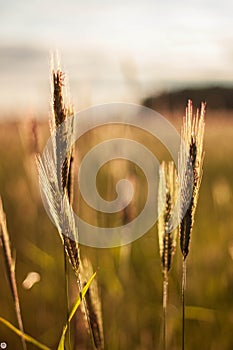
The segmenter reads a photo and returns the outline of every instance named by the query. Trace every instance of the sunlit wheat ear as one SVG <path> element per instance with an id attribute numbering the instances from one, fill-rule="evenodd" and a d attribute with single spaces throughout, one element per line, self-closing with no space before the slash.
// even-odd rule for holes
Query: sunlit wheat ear
<path id="1" fill-rule="evenodd" d="M 180 191 L 179 195 L 180 205 L 180 245 L 183 258 L 185 260 L 189 252 L 189 246 L 194 220 L 194 216 L 197 204 L 198 197 L 202 176 L 202 169 L 204 153 L 203 150 L 203 143 L 205 123 L 204 119 L 205 115 L 205 103 L 202 103 L 200 113 L 198 110 L 194 116 L 192 103 L 189 99 L 186 110 L 186 114 L 183 121 L 182 133 L 181 134 L 183 142 L 182 141 L 179 157 L 179 187 Z"/>
<path id="2" fill-rule="evenodd" d="M 183 121 L 182 134 L 181 132 L 182 139 L 179 157 L 179 187 L 180 215 L 179 224 L 180 246 L 183 257 L 182 280 L 182 350 L 185 348 L 185 299 L 186 277 L 186 259 L 189 252 L 190 239 L 194 222 L 194 217 L 196 209 L 198 197 L 202 176 L 202 170 L 204 154 L 203 149 L 203 143 L 205 123 L 204 119 L 205 117 L 205 103 L 202 103 L 200 113 L 198 110 L 194 116 L 192 103 L 189 99 L 186 110 L 186 114 Z"/>
<path id="3" fill-rule="evenodd" d="M 176 247 L 177 228 L 173 227 L 175 223 L 175 207 L 177 199 L 177 176 L 173 161 L 167 164 L 163 162 L 160 167 L 159 180 L 159 192 L 158 211 L 160 215 L 158 220 L 158 224 L 159 246 L 163 273 L 168 273 L 171 267 L 172 257 L 175 251 Z"/>
<path id="4" fill-rule="evenodd" d="M 52 133 L 55 129 L 57 130 L 56 137 L 56 152 L 57 164 L 59 171 L 61 168 L 61 174 L 58 174 L 59 180 L 61 177 L 61 183 L 63 190 L 67 191 L 70 202 L 72 202 L 72 175 L 73 149 L 69 144 L 70 140 L 72 139 L 73 127 L 73 118 L 67 119 L 74 114 L 74 109 L 70 102 L 68 95 L 68 91 L 65 85 L 65 76 L 59 67 L 56 72 L 52 69 L 52 113 L 50 124 Z M 61 155 L 64 149 L 68 151 L 67 156 L 62 164 Z M 59 127 L 63 122 L 69 120 L 71 123 L 62 124 L 65 126 L 63 128 Z"/>
<path id="5" fill-rule="evenodd" d="M 174 164 L 173 162 L 169 162 L 167 165 L 164 161 L 160 166 L 159 177 L 158 204 L 158 212 L 159 216 L 158 221 L 158 227 L 159 245 L 160 253 L 163 275 L 163 319 L 164 323 L 163 325 L 164 349 L 166 349 L 166 316 L 167 300 L 168 278 L 168 273 L 171 267 L 172 259 L 175 252 L 176 246 L 177 230 L 175 221 L 176 215 L 175 211 L 177 199 L 177 176 Z"/>
<path id="6" fill-rule="evenodd" d="M 94 280 L 89 288 L 85 298 L 86 303 L 88 312 L 89 320 L 92 331 L 93 338 L 96 349 L 101 350 L 105 349 L 104 348 L 103 324 L 102 317 L 101 303 L 99 294 L 98 287 L 96 280 Z M 84 258 L 81 265 L 81 278 L 84 286 L 93 274 L 93 269 L 90 259 Z"/>
<path id="7" fill-rule="evenodd" d="M 64 128 L 59 126 L 65 121 L 69 121 L 70 112 L 73 108 L 64 106 L 63 92 L 64 76 L 60 68 L 56 71 L 52 70 L 52 97 L 53 105 L 51 123 L 51 132 L 57 131 L 54 137 L 52 137 L 51 152 L 45 152 L 42 157 L 38 156 L 37 161 L 40 185 L 51 216 L 58 229 L 68 257 L 77 277 L 79 276 L 79 268 L 80 262 L 78 244 L 78 233 L 75 224 L 74 215 L 70 205 L 71 197 L 71 175 L 72 170 L 71 167 L 72 149 L 70 152 L 70 141 L 72 138 L 73 128 L 72 121 L 66 123 Z M 68 153 L 64 162 L 62 155 Z"/>
<path id="8" fill-rule="evenodd" d="M 3 249 L 4 256 L 6 265 L 7 274 L 15 306 L 15 310 L 19 327 L 20 331 L 24 334 L 24 330 L 23 323 L 21 313 L 17 286 L 15 272 L 15 262 L 13 258 L 12 257 L 10 239 L 7 227 L 5 214 L 3 208 L 1 196 L 0 197 L 0 243 Z M 28 349 L 27 348 L 25 340 L 22 336 L 21 338 L 22 344 L 24 350 Z"/>

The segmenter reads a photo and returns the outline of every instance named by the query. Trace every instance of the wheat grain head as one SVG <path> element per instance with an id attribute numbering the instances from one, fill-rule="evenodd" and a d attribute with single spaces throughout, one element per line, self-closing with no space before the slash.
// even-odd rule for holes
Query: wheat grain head
<path id="1" fill-rule="evenodd" d="M 158 220 L 158 225 L 159 247 L 162 266 L 163 272 L 167 274 L 171 267 L 172 258 L 175 252 L 176 246 L 177 228 L 173 226 L 175 226 L 175 208 L 177 200 L 177 176 L 175 167 L 173 162 L 166 163 L 162 162 L 159 173 L 158 208 L 159 217 Z"/>
<path id="2" fill-rule="evenodd" d="M 185 260 L 189 252 L 190 239 L 192 231 L 199 192 L 202 176 L 202 171 L 204 154 L 203 149 L 203 140 L 204 136 L 206 103 L 201 103 L 201 111 L 197 110 L 196 114 L 193 113 L 193 108 L 191 100 L 189 100 L 185 116 L 183 120 L 182 134 L 181 132 L 182 139 L 179 157 L 179 190 L 180 212 L 180 225 L 179 229 L 180 233 L 180 246 L 184 261 Z"/>

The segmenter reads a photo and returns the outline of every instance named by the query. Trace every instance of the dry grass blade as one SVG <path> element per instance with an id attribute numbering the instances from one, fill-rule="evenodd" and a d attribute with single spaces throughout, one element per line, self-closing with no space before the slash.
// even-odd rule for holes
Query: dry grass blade
<path id="1" fill-rule="evenodd" d="M 6 220 L 5 214 L 3 209 L 2 200 L 0 196 L 0 240 L 3 248 L 4 256 L 6 264 L 7 274 L 9 281 L 12 294 L 15 306 L 15 309 L 18 323 L 21 333 L 24 333 L 24 329 L 23 324 L 20 307 L 18 292 L 15 273 L 15 263 L 12 257 L 10 242 L 9 234 L 7 229 Z M 21 337 L 23 349 L 25 350 L 27 349 L 26 344 L 24 337 Z"/>
<path id="2" fill-rule="evenodd" d="M 103 350 L 104 348 L 103 324 L 102 320 L 101 303 L 99 295 L 98 288 L 96 280 L 94 280 L 90 286 L 86 294 L 85 301 L 86 301 L 89 319 L 92 332 L 94 343 L 97 350 Z M 89 259 L 85 258 L 82 262 L 81 274 L 84 287 L 92 274 L 93 276 L 93 270 L 91 262 Z"/>

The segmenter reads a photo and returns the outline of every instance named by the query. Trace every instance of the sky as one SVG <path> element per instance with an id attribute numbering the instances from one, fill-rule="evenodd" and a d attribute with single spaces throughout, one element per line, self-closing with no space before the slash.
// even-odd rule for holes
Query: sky
<path id="1" fill-rule="evenodd" d="M 119 0 L 115 2 L 104 0 L 73 0 L 61 1 L 50 0 L 44 1 L 32 0 L 6 1 L 0 0 L 0 110 L 9 113 L 15 111 L 20 114 L 46 112 L 49 108 L 49 83 L 50 53 L 58 50 L 61 57 L 61 63 L 68 75 L 72 96 L 77 110 L 92 105 L 115 101 L 139 102 L 146 96 L 175 88 L 214 84 L 231 85 L 233 80 L 233 23 L 232 19 L 233 2 L 229 0 L 216 1 L 202 0 L 189 1 L 177 0 L 172 1 L 158 0 Z"/>

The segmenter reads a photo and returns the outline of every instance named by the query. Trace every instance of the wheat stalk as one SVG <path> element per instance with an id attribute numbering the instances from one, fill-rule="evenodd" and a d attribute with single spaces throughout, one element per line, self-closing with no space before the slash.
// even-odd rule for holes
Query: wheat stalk
<path id="1" fill-rule="evenodd" d="M 62 89 L 64 85 L 64 75 L 59 69 L 57 72 L 53 72 L 53 84 L 54 88 L 53 99 L 53 107 L 55 123 L 58 131 L 57 135 L 58 139 L 55 145 L 61 144 L 65 147 L 67 147 L 69 141 L 65 139 L 66 144 L 64 145 L 62 132 L 59 127 L 73 113 L 73 109 L 69 103 L 67 108 L 64 106 L 63 99 Z M 99 316 L 96 320 L 95 318 L 93 296 L 95 294 L 89 292 L 83 300 L 83 303 L 90 334 L 96 348 L 97 349 L 103 349 L 99 346 L 103 343 L 102 338 L 99 333 L 101 325 Z M 68 236 L 66 234 L 63 238 L 65 250 L 76 273 L 78 285 L 80 290 L 82 289 L 83 285 L 79 271 L 80 258 L 79 255 L 78 244 Z M 72 184 L 72 165 L 74 157 L 73 156 L 73 149 L 71 149 L 62 166 L 62 172 L 61 176 L 62 188 L 67 191 L 67 196 L 71 205 L 73 197 Z M 57 149 L 57 160 L 60 155 L 58 146 Z M 90 260 L 88 266 L 93 271 Z M 56 165 L 61 166 L 61 160 L 59 160 L 60 163 Z"/>
<path id="2" fill-rule="evenodd" d="M 52 117 L 50 121 L 51 132 L 52 134 L 50 152 L 47 149 L 44 153 L 42 158 L 38 155 L 37 160 L 39 174 L 39 178 L 43 194 L 51 216 L 59 232 L 67 255 L 75 273 L 80 292 L 83 286 L 80 273 L 80 256 L 78 242 L 78 230 L 76 226 L 73 211 L 71 207 L 73 196 L 72 185 L 73 181 L 72 168 L 74 156 L 73 155 L 73 149 L 71 144 L 73 139 L 73 118 L 69 118 L 73 113 L 73 109 L 68 102 L 68 107 L 65 106 L 63 94 L 64 86 L 64 75 L 59 67 L 57 70 L 52 72 Z M 96 325 L 91 318 L 92 314 L 89 309 L 92 304 L 91 300 L 92 296 L 88 297 L 88 303 L 86 298 L 83 299 L 83 303 L 90 335 L 95 349 L 101 349 L 98 344 L 96 333 Z M 66 268 L 66 259 L 65 261 L 65 270 Z M 97 327 L 101 328 L 101 324 Z"/>
<path id="3" fill-rule="evenodd" d="M 159 173 L 158 208 L 159 217 L 158 221 L 158 225 L 159 247 L 162 267 L 163 277 L 163 341 L 164 349 L 166 349 L 166 319 L 168 284 L 168 274 L 171 267 L 172 259 L 175 252 L 176 246 L 177 229 L 175 226 L 175 207 L 177 199 L 177 176 L 173 161 L 166 164 L 167 163 L 162 162 Z"/>
<path id="4" fill-rule="evenodd" d="M 6 266 L 7 274 L 14 302 L 15 310 L 17 318 L 19 328 L 22 334 L 24 332 L 23 322 L 22 319 L 20 306 L 19 299 L 17 285 L 15 273 L 15 262 L 12 257 L 10 239 L 9 234 L 7 229 L 6 218 L 3 208 L 2 200 L 0 195 L 0 242 L 3 248 L 3 250 Z M 23 336 L 21 338 L 23 349 L 26 350 L 27 348 L 25 340 Z"/>
<path id="5" fill-rule="evenodd" d="M 185 116 L 183 121 L 182 134 L 181 132 L 182 139 L 179 157 L 179 189 L 180 211 L 180 223 L 179 227 L 180 241 L 180 246 L 183 258 L 182 279 L 182 349 L 184 349 L 185 305 L 186 272 L 186 260 L 189 250 L 190 240 L 194 222 L 194 216 L 196 210 L 203 169 L 202 171 L 204 154 L 203 149 L 203 143 L 205 123 L 204 119 L 205 117 L 206 105 L 202 102 L 200 113 L 198 109 L 195 115 L 194 114 L 191 100 L 189 100 Z"/>
<path id="6" fill-rule="evenodd" d="M 45 153 L 42 159 L 39 155 L 37 158 L 39 174 L 39 178 L 42 190 L 52 218 L 59 231 L 63 244 L 64 250 L 65 282 L 65 287 L 67 298 L 67 318 L 68 316 L 69 303 L 68 300 L 68 275 L 67 271 L 66 254 L 68 257 L 71 265 L 75 273 L 80 291 L 81 290 L 80 271 L 80 257 L 78 243 L 78 234 L 71 205 L 72 199 L 72 168 L 73 150 L 70 144 L 73 130 L 72 118 L 68 119 L 72 114 L 73 110 L 68 103 L 68 107 L 66 107 L 63 96 L 64 82 L 64 75 L 59 66 L 56 71 L 52 68 L 52 80 L 51 84 L 52 104 L 52 114 L 50 120 L 50 126 L 52 137 L 52 142 L 50 152 Z M 72 121 L 69 124 L 68 120 Z"/>

